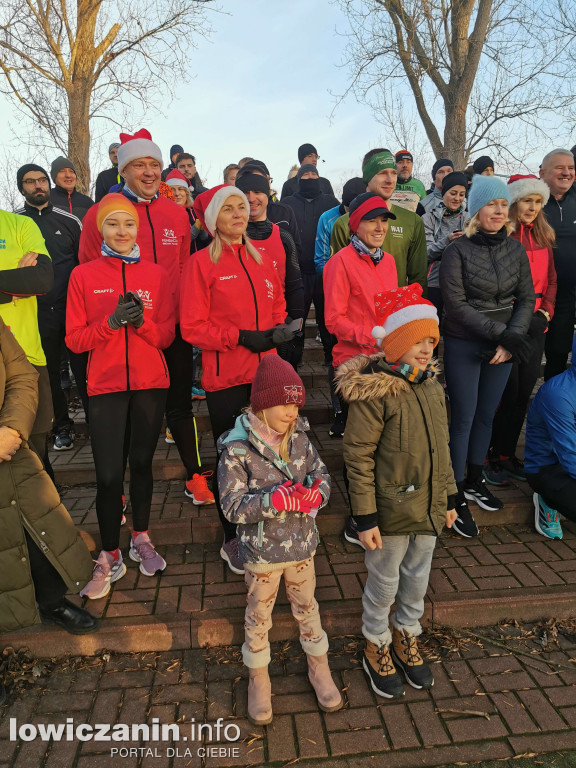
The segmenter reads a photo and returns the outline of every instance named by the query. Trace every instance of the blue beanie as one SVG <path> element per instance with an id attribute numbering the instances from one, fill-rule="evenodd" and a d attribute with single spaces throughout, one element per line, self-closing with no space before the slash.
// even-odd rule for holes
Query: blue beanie
<path id="1" fill-rule="evenodd" d="M 490 176 L 474 175 L 468 199 L 468 211 L 471 219 L 484 205 L 496 199 L 504 199 L 510 202 L 510 196 L 507 184 L 499 178 L 494 176 Z"/>

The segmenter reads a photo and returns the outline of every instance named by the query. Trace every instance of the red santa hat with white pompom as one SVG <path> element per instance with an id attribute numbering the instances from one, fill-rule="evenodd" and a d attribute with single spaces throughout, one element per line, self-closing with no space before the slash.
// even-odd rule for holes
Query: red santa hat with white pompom
<path id="1" fill-rule="evenodd" d="M 415 344 L 425 338 L 433 338 L 436 346 L 439 340 L 439 326 L 437 310 L 433 304 L 422 297 L 422 288 L 419 284 L 415 283 L 410 285 L 377 294 L 375 298 L 376 315 L 380 324 L 372 329 L 372 335 L 385 354 L 387 362 L 396 362 Z"/>

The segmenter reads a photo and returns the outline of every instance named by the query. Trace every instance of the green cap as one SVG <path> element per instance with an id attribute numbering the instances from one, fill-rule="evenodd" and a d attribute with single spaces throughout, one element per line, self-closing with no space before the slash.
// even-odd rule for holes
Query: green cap
<path id="1" fill-rule="evenodd" d="M 390 152 L 382 152 L 371 157 L 363 168 L 363 176 L 362 176 L 364 183 L 368 184 L 371 179 L 381 170 L 390 168 L 396 170 L 396 160 Z"/>

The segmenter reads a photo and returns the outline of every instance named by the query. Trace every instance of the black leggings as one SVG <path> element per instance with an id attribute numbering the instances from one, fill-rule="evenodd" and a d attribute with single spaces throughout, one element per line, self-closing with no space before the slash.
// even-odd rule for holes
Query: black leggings
<path id="1" fill-rule="evenodd" d="M 182 338 L 179 325 L 177 324 L 173 343 L 164 352 L 170 378 L 170 386 L 167 392 L 166 409 L 166 420 L 175 442 L 186 471 L 186 479 L 190 480 L 193 475 L 201 471 L 201 463 L 198 446 L 196 423 L 192 408 L 191 390 L 194 379 L 194 347 Z"/>
<path id="2" fill-rule="evenodd" d="M 506 457 L 514 456 L 531 395 L 540 372 L 546 334 L 542 333 L 536 338 L 531 339 L 535 349 L 527 363 L 513 363 L 509 379 L 494 419 L 491 447 L 493 456 L 496 460 L 500 455 Z"/>
<path id="3" fill-rule="evenodd" d="M 222 434 L 233 427 L 237 417 L 250 402 L 251 384 L 244 384 L 213 392 L 206 392 L 206 399 L 215 445 Z M 223 528 L 226 542 L 236 537 L 236 525 L 227 520 L 223 513 L 220 502 L 217 475 L 216 471 L 214 485 L 214 492 L 219 518 Z"/>
<path id="4" fill-rule="evenodd" d="M 124 469 L 124 441 L 128 424 L 130 431 L 130 440 L 128 454 L 130 469 L 130 495 L 134 531 L 144 531 L 148 529 L 153 486 L 152 461 L 162 423 L 166 400 L 166 389 L 139 390 L 116 392 L 89 397 L 91 440 L 97 483 L 96 508 L 103 550 L 111 551 L 118 548 L 121 522 Z"/>

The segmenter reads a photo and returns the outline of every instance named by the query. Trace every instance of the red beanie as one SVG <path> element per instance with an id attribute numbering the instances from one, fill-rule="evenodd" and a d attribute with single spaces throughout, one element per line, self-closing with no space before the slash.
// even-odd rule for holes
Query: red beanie
<path id="1" fill-rule="evenodd" d="M 302 407 L 305 401 L 305 390 L 302 380 L 291 365 L 276 354 L 272 353 L 263 357 L 256 371 L 252 387 L 250 400 L 252 411 L 256 413 L 275 406 L 293 404 Z"/>

